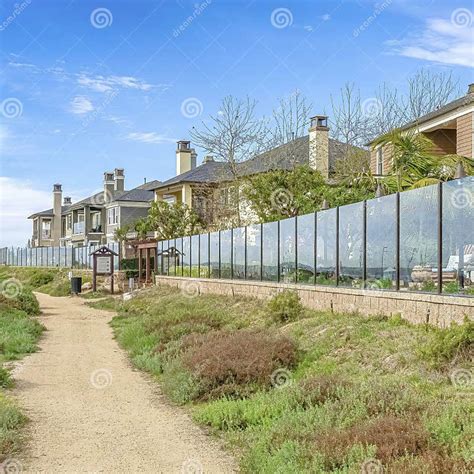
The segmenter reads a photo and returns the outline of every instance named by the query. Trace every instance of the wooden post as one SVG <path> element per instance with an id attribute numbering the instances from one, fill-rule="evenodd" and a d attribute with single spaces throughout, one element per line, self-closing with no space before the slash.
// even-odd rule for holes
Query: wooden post
<path id="1" fill-rule="evenodd" d="M 93 258 L 93 292 L 96 292 L 97 286 L 97 281 L 96 283 L 97 275 L 97 257 L 94 253 Z"/>
<path id="2" fill-rule="evenodd" d="M 140 247 L 138 250 L 138 278 L 139 284 L 142 280 L 142 250 Z"/>
<path id="3" fill-rule="evenodd" d="M 151 281 L 150 263 L 150 248 L 146 248 L 146 260 L 145 264 L 146 268 L 146 275 L 145 282 L 148 283 Z"/>
<path id="4" fill-rule="evenodd" d="M 111 282 L 110 284 L 111 294 L 114 294 L 114 263 L 113 259 L 114 259 L 113 255 L 110 255 L 110 264 L 111 272 L 110 276 Z"/>

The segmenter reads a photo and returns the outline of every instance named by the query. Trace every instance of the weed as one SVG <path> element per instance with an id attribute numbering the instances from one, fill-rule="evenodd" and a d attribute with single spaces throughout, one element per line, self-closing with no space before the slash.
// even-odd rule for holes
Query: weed
<path id="1" fill-rule="evenodd" d="M 277 323 L 283 323 L 296 320 L 300 318 L 304 310 L 304 308 L 301 302 L 298 294 L 295 291 L 285 290 L 278 293 L 268 302 L 268 311 L 273 321 Z"/>

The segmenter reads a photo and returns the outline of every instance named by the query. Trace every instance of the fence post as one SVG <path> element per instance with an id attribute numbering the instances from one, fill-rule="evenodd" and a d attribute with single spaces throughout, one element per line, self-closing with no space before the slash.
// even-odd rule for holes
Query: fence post
<path id="1" fill-rule="evenodd" d="M 260 281 L 263 281 L 263 270 L 264 266 L 263 253 L 263 223 L 261 223 L 260 226 Z"/>
<path id="2" fill-rule="evenodd" d="M 231 273 L 230 275 L 232 280 L 234 277 L 233 265 L 234 255 L 234 249 L 233 245 L 234 241 L 233 236 L 233 229 L 232 227 L 230 231 L 231 235 L 231 256 Z"/>
<path id="3" fill-rule="evenodd" d="M 367 202 L 368 201 L 364 200 L 363 205 L 363 286 L 361 286 L 365 289 L 366 288 L 367 280 Z M 383 279 L 383 274 L 382 277 Z"/>
<path id="4" fill-rule="evenodd" d="M 201 265 L 201 252 L 200 254 L 201 246 L 201 234 L 199 234 L 198 237 L 198 275 L 199 279 L 201 275 L 200 271 Z"/>
<path id="5" fill-rule="evenodd" d="M 396 291 L 400 291 L 400 232 L 400 194 L 398 191 L 396 194 Z"/>
<path id="6" fill-rule="evenodd" d="M 280 236 L 280 221 L 277 221 L 277 282 L 280 282 Z"/>
<path id="7" fill-rule="evenodd" d="M 244 280 L 247 280 L 247 226 L 245 226 L 244 229 Z"/>
<path id="8" fill-rule="evenodd" d="M 442 276 L 443 254 L 443 189 L 441 181 L 438 185 L 438 263 L 437 261 L 438 269 L 437 279 L 438 289 L 438 293 L 441 294 L 442 292 L 443 274 Z"/>
<path id="9" fill-rule="evenodd" d="M 295 284 L 299 283 L 298 282 L 298 216 L 295 216 L 295 235 L 294 233 L 295 241 Z"/>
<path id="10" fill-rule="evenodd" d="M 218 277 L 220 280 L 221 276 L 221 230 L 219 230 L 218 233 Z"/>
<path id="11" fill-rule="evenodd" d="M 337 206 L 336 209 L 336 267 L 335 271 L 336 275 L 336 286 L 339 286 L 339 229 L 339 206 Z"/>

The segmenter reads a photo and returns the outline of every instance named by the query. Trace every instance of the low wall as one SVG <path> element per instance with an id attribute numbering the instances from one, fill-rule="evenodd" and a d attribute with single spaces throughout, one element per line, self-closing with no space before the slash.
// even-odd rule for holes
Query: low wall
<path id="1" fill-rule="evenodd" d="M 353 289 L 349 288 L 299 285 L 270 282 L 257 282 L 233 280 L 220 280 L 159 276 L 155 276 L 156 284 L 166 284 L 183 289 L 187 294 L 202 293 L 210 293 L 234 296 L 239 295 L 268 299 L 283 289 L 288 288 L 298 292 L 304 305 L 310 308 L 318 310 L 331 310 L 335 312 L 358 312 L 364 315 L 392 315 L 399 314 L 405 319 L 412 323 L 428 323 L 441 327 L 449 326 L 453 322 L 461 323 L 466 316 L 474 321 L 474 298 L 470 297 L 415 293 L 416 292 L 401 292 Z"/>

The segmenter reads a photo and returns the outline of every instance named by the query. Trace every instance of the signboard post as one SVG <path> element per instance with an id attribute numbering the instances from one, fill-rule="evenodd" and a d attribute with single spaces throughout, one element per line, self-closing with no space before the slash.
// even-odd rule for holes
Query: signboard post
<path id="1" fill-rule="evenodd" d="M 114 262 L 113 260 L 116 255 L 118 258 L 118 254 L 106 246 L 103 246 L 89 254 L 93 256 L 93 291 L 96 292 L 97 290 L 97 275 L 106 275 L 110 276 L 110 289 L 112 295 L 114 292 Z"/>

